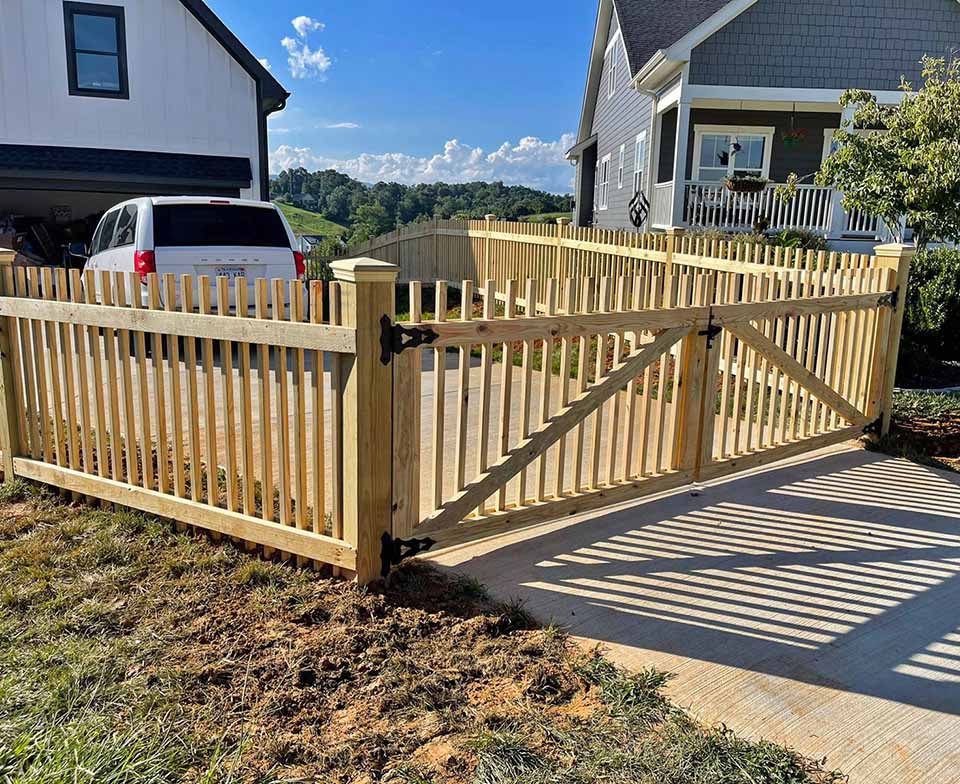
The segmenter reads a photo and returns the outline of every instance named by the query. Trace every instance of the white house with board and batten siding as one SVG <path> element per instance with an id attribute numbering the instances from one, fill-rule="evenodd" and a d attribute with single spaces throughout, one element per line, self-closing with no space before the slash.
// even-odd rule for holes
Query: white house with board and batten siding
<path id="1" fill-rule="evenodd" d="M 201 0 L 115 0 L 93 3 L 58 0 L 0 0 L 0 212 L 41 215 L 51 205 L 66 205 L 77 216 L 138 195 L 224 195 L 255 199 L 268 198 L 267 116 L 283 108 L 289 94 Z"/>

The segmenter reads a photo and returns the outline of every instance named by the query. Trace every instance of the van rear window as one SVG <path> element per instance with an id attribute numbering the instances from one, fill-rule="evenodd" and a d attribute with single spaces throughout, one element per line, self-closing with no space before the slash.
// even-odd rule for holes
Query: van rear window
<path id="1" fill-rule="evenodd" d="M 229 246 L 290 248 L 288 236 L 278 213 L 273 209 L 227 205 L 183 204 L 179 205 L 159 205 L 154 208 L 154 241 L 156 247 Z"/>

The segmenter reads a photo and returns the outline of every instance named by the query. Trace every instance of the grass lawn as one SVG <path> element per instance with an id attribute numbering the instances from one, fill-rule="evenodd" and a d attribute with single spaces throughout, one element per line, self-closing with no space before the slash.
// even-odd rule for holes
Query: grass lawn
<path id="1" fill-rule="evenodd" d="M 170 524 L 130 512 L 108 512 L 68 504 L 48 492 L 17 482 L 0 490 L 0 781 L 12 784 L 99 784 L 268 782 L 538 784 L 625 782 L 662 784 L 797 784 L 841 780 L 772 743 L 747 743 L 725 730 L 701 727 L 662 696 L 666 675 L 652 671 L 627 676 L 596 654 L 575 650 L 560 629 L 538 627 L 519 607 L 494 604 L 476 582 L 446 578 L 421 565 L 406 565 L 388 588 L 366 590 L 282 565 L 254 560 L 227 544 L 173 531 Z"/>
<path id="2" fill-rule="evenodd" d="M 307 235 L 330 236 L 346 231 L 345 227 L 335 223 L 316 213 L 301 209 L 292 205 L 277 202 L 296 236 Z"/>
<path id="3" fill-rule="evenodd" d="M 934 394 L 918 392 L 899 392 L 894 397 L 893 423 L 890 434 L 881 441 L 877 448 L 883 451 L 929 465 L 960 472 L 960 393 L 944 394 Z"/>

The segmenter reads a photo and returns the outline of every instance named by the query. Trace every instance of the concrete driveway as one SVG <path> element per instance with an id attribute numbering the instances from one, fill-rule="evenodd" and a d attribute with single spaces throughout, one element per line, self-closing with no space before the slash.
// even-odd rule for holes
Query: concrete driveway
<path id="1" fill-rule="evenodd" d="M 680 493 L 558 523 L 547 524 L 439 553 L 434 561 L 470 573 L 502 598 L 520 598 L 539 619 L 559 623 L 588 645 L 599 643 L 622 665 L 633 668 L 653 666 L 676 674 L 671 695 L 706 722 L 723 722 L 741 734 L 777 740 L 849 774 L 852 784 L 960 783 L 960 476 L 858 450 L 845 449 L 711 486 L 699 497 Z"/>

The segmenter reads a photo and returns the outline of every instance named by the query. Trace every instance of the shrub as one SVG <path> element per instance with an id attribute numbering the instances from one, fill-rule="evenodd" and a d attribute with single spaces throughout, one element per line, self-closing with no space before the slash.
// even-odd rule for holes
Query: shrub
<path id="1" fill-rule="evenodd" d="M 768 237 L 769 244 L 793 248 L 799 248 L 804 250 L 825 251 L 829 248 L 825 237 L 812 231 L 799 229 L 790 229 Z"/>
<path id="2" fill-rule="evenodd" d="M 811 231 L 796 229 L 788 230 L 772 234 L 759 232 L 729 232 L 715 228 L 697 228 L 691 230 L 687 233 L 690 237 L 707 242 L 720 241 L 778 246 L 818 251 L 827 250 L 828 246 L 825 238 Z"/>
<path id="3" fill-rule="evenodd" d="M 924 251 L 917 255 L 911 269 L 911 280 L 906 300 L 903 349 L 911 351 L 920 352 L 939 360 L 960 360 L 960 347 L 956 338 L 960 333 L 960 250 L 944 248 Z"/>

